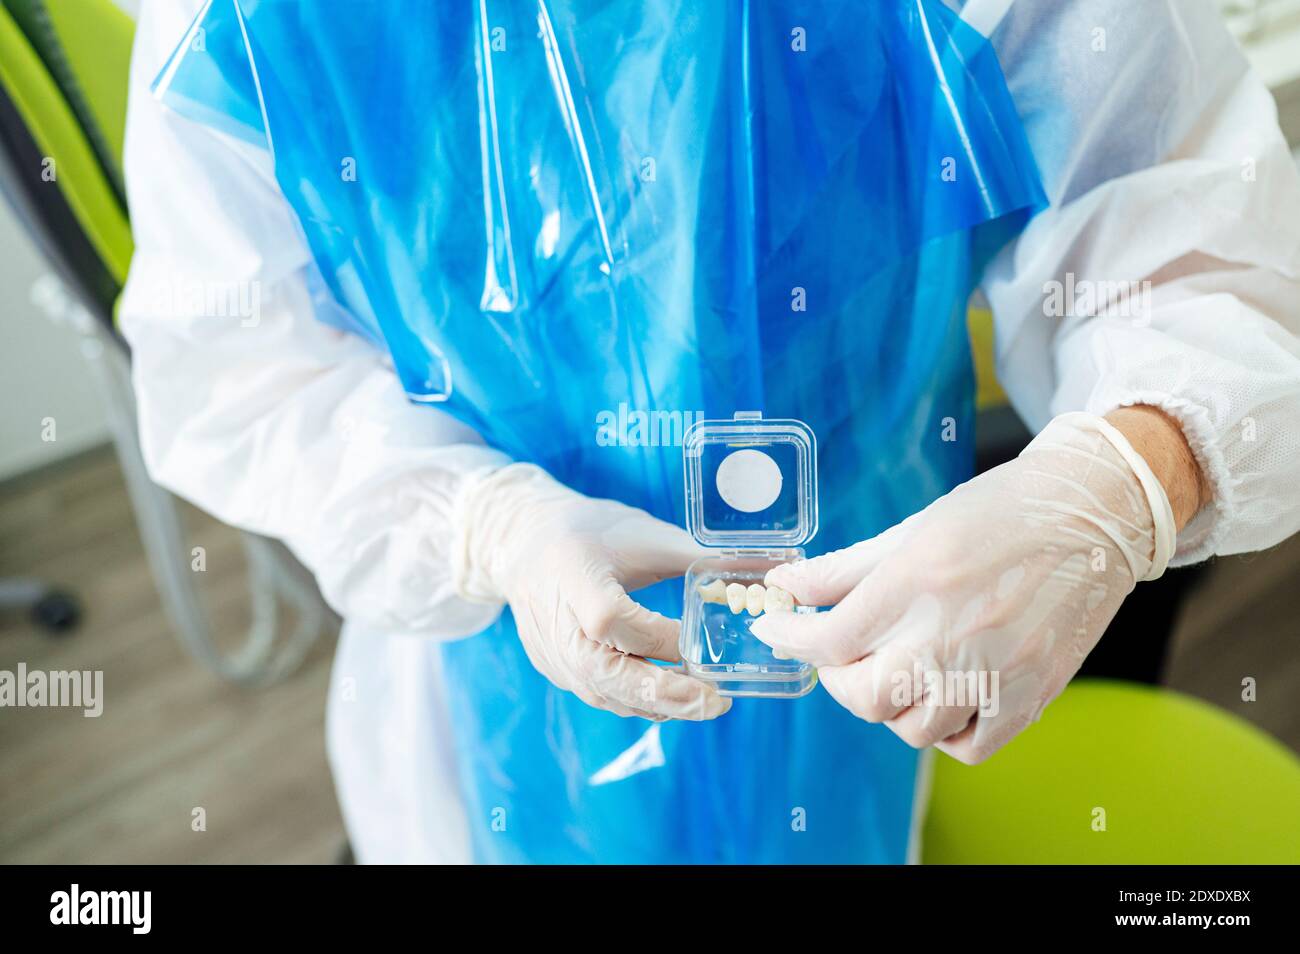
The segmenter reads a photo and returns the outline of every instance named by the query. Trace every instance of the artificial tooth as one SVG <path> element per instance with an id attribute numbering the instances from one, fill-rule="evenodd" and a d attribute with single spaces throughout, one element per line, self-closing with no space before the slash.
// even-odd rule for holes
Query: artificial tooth
<path id="1" fill-rule="evenodd" d="M 761 584 L 750 584 L 746 592 L 746 608 L 749 614 L 756 617 L 764 611 L 765 587 Z"/>
<path id="2" fill-rule="evenodd" d="M 715 579 L 707 583 L 698 584 L 697 589 L 704 603 L 728 605 L 726 582 L 721 579 Z"/>
<path id="3" fill-rule="evenodd" d="M 747 592 L 746 588 L 743 584 L 734 582 L 727 585 L 725 591 L 727 604 L 730 610 L 733 614 L 737 614 L 746 608 L 747 596 Z"/>
<path id="4" fill-rule="evenodd" d="M 776 612 L 791 612 L 794 608 L 793 595 L 779 587 L 769 586 L 766 590 L 764 598 L 764 611 L 769 613 Z"/>

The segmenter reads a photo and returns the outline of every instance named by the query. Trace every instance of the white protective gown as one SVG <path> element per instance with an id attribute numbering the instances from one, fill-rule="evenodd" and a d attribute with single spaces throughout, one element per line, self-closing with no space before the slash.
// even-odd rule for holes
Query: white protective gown
<path id="1" fill-rule="evenodd" d="M 126 175 L 137 248 L 120 316 L 131 346 L 145 457 L 155 480 L 230 524 L 282 539 L 315 574 L 325 597 L 346 621 L 335 662 L 328 706 L 328 746 L 343 811 L 359 861 L 468 861 L 468 841 L 455 776 L 435 641 L 469 636 L 491 623 L 501 608 L 459 600 L 448 572 L 459 496 L 468 482 L 505 461 L 470 430 L 434 408 L 409 404 L 385 354 L 317 320 L 332 304 L 263 152 L 169 113 L 148 89 L 204 0 L 144 0 L 136 45 L 127 133 Z M 982 286 L 995 314 L 999 376 L 1018 411 L 1035 430 L 1064 410 L 1106 411 L 1134 402 L 1162 407 L 1179 421 L 1213 489 L 1213 502 L 1181 533 L 1175 564 L 1272 546 L 1300 526 L 1300 179 L 1277 126 L 1273 101 L 1224 29 L 1210 0 L 969 0 L 962 15 L 993 38 L 1052 203 L 989 268 Z M 1150 318 L 1044 316 L 1045 282 L 1149 279 Z M 244 304 L 237 316 L 206 307 L 215 289 Z"/>

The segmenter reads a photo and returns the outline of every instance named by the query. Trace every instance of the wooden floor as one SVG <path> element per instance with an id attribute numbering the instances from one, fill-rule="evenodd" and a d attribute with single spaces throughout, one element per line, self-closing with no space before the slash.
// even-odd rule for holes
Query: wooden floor
<path id="1" fill-rule="evenodd" d="M 162 615 L 115 461 L 110 452 L 97 452 L 35 477 L 0 486 L 0 575 L 35 575 L 68 584 L 83 599 L 87 616 L 78 634 L 53 640 L 13 613 L 0 615 L 0 669 L 104 670 L 106 705 L 100 719 L 85 719 L 78 710 L 0 708 L 0 862 L 331 862 L 345 841 L 323 750 L 323 713 L 331 645 L 323 643 L 300 672 L 276 688 L 251 692 L 227 685 L 198 668 L 180 649 Z M 1238 713 L 1300 749 L 1300 541 L 1268 553 L 1217 562 L 1184 614 L 1170 668 L 1170 684 Z M 220 630 L 236 635 L 245 623 L 242 554 L 234 532 L 192 511 L 193 540 L 207 548 L 206 589 Z M 1258 678 L 1258 702 L 1241 702 L 1241 678 Z M 207 831 L 190 830 L 195 807 L 206 809 Z"/>
<path id="2" fill-rule="evenodd" d="M 332 640 L 323 641 L 299 673 L 273 688 L 254 691 L 234 687 L 201 670 L 179 647 L 161 610 L 114 456 L 96 452 L 52 473 L 0 487 L 0 576 L 34 575 L 68 585 L 83 599 L 86 617 L 76 635 L 51 638 L 12 612 L 0 616 L 0 669 L 13 671 L 21 660 L 32 670 L 104 670 L 104 712 L 95 720 L 71 709 L 0 709 L 0 862 L 332 862 L 338 855 L 345 838 L 324 752 L 323 715 Z M 217 629 L 234 637 L 246 624 L 242 549 L 235 532 L 195 511 L 188 512 L 193 543 L 207 547 L 207 566 L 203 582 Z M 196 806 L 205 809 L 207 831 L 195 833 L 190 825 Z"/>

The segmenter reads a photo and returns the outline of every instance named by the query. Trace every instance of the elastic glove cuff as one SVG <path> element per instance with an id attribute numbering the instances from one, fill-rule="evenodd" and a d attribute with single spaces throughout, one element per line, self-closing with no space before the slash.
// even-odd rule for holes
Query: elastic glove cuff
<path id="1" fill-rule="evenodd" d="M 1152 517 L 1154 530 L 1154 554 L 1147 573 L 1139 575 L 1136 567 L 1131 567 L 1136 582 L 1151 581 L 1160 578 L 1167 568 L 1176 548 L 1176 526 L 1172 508 L 1165 490 L 1147 462 L 1122 433 L 1102 417 L 1082 412 L 1061 415 L 1058 419 L 1083 429 L 1094 430 L 1110 443 L 1129 466 L 1145 494 Z"/>
<path id="2" fill-rule="evenodd" d="M 465 481 L 454 509 L 454 527 L 452 549 L 452 583 L 458 598 L 472 603 L 489 604 L 504 602 L 504 596 L 497 592 L 484 568 L 477 565 L 472 555 L 473 529 L 479 522 L 479 515 L 486 500 L 490 499 L 505 473 L 519 465 L 508 465 L 502 468 L 481 473 Z"/>
<path id="3" fill-rule="evenodd" d="M 509 546 L 509 541 L 500 530 L 512 519 L 515 508 L 508 496 L 516 489 L 536 485 L 537 492 L 528 496 L 543 496 L 558 486 L 543 469 L 531 464 L 513 463 L 495 470 L 484 472 L 466 482 L 455 510 L 455 531 L 453 541 L 452 581 L 458 596 L 467 602 L 492 604 L 505 602 L 503 589 L 494 581 L 490 557 L 492 552 Z"/>

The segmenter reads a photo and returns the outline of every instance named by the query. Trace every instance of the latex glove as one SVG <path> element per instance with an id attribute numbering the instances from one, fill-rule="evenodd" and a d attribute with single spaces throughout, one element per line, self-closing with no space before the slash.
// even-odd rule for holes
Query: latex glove
<path id="1" fill-rule="evenodd" d="M 481 602 L 509 602 L 520 639 L 533 666 L 559 688 L 572 692 L 590 705 L 624 716 L 638 716 L 657 721 L 669 719 L 707 720 L 728 711 L 731 703 L 710 685 L 647 660 L 678 661 L 679 622 L 642 607 L 628 592 L 682 574 L 703 551 L 684 530 L 616 501 L 585 497 L 562 485 L 534 465 L 512 464 L 491 474 L 469 492 L 461 510 L 460 542 L 455 573 L 462 597 Z"/>
<path id="2" fill-rule="evenodd" d="M 1053 420 L 1016 459 L 968 481 L 914 516 L 872 539 L 814 559 L 771 569 L 766 583 L 788 589 L 801 604 L 835 607 L 817 614 L 768 614 L 753 622 L 750 630 L 779 654 L 814 663 L 829 694 L 863 720 L 883 723 L 915 748 L 933 745 L 966 763 L 980 762 L 1036 719 L 1082 664 L 1137 581 L 1160 576 L 1174 548 L 1174 517 L 1159 481 L 1122 435 L 1101 417 L 1069 413 Z M 987 694 L 926 692 L 926 673 L 972 673 L 986 680 Z"/>

